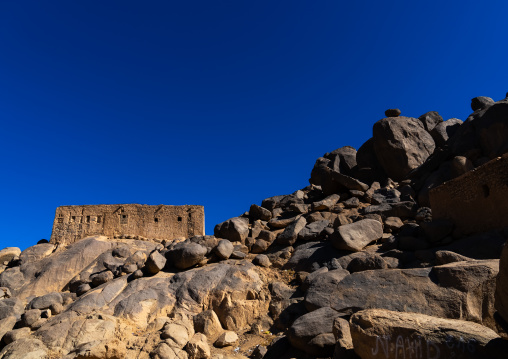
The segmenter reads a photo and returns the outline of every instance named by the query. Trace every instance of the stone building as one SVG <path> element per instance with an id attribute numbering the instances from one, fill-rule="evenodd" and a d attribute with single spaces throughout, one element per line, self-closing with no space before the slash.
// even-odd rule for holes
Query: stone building
<path id="1" fill-rule="evenodd" d="M 453 222 L 459 234 L 477 233 L 491 230 L 508 228 L 508 153 L 500 157 L 496 158 L 479 167 L 441 185 L 430 191 L 430 197 L 433 219 L 446 219 Z"/>
<path id="2" fill-rule="evenodd" d="M 69 244 L 91 235 L 102 235 L 112 238 L 137 238 L 157 241 L 191 237 L 195 235 L 204 235 L 204 207 L 195 205 L 172 206 L 165 205 L 119 204 L 117 205 L 97 205 L 63 206 L 57 208 L 50 242 L 56 244 Z"/>

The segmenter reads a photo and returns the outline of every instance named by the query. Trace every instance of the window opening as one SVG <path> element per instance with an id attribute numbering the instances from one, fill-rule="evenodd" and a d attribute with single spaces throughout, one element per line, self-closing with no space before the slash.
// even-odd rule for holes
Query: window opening
<path id="1" fill-rule="evenodd" d="M 178 216 L 178 221 L 181 222 L 182 221 L 182 217 Z"/>
<path id="2" fill-rule="evenodd" d="M 487 198 L 489 196 L 490 192 L 490 191 L 489 187 L 485 184 L 482 186 L 484 197 Z"/>
<path id="3" fill-rule="evenodd" d="M 120 217 L 120 224 L 127 224 L 128 222 L 128 215 L 124 214 L 123 213 Z"/>

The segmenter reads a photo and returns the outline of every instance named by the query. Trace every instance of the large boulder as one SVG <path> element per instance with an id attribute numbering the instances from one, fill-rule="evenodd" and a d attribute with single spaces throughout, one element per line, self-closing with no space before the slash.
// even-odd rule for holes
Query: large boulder
<path id="1" fill-rule="evenodd" d="M 335 347 L 335 338 L 333 334 L 333 326 L 335 318 L 340 317 L 341 314 L 328 307 L 325 307 L 306 314 L 296 319 L 289 329 L 287 336 L 292 346 L 311 355 L 319 357 L 328 357 L 332 355 Z"/>
<path id="2" fill-rule="evenodd" d="M 435 126 L 430 133 L 435 142 L 436 146 L 440 147 L 445 145 L 446 141 L 455 134 L 455 133 L 462 124 L 463 122 L 461 119 L 453 118 L 446 121 L 440 123 Z"/>
<path id="3" fill-rule="evenodd" d="M 18 298 L 12 297 L 14 298 L 9 298 L 0 300 L 0 320 L 12 316 L 19 318 L 21 314 L 22 314 L 24 310 L 24 306 L 22 302 Z"/>
<path id="4" fill-rule="evenodd" d="M 41 341 L 37 339 L 28 338 L 24 338 L 15 341 L 11 343 L 4 347 L 0 354 L 0 359 L 38 359 L 47 357 L 48 350 Z"/>
<path id="5" fill-rule="evenodd" d="M 402 180 L 408 175 L 410 171 L 421 165 L 433 152 L 435 148 L 435 143 L 430 134 L 425 130 L 424 126 L 420 120 L 414 118 L 402 117 L 389 117 L 374 123 L 373 132 L 374 148 L 379 162 L 389 177 L 397 181 Z"/>
<path id="6" fill-rule="evenodd" d="M 508 101 L 504 100 L 496 103 L 489 107 L 488 106 L 483 114 L 474 124 L 483 154 L 491 158 L 502 155 L 508 151 L 508 141 L 505 140 L 508 138 Z"/>
<path id="7" fill-rule="evenodd" d="M 238 242 L 236 241 L 244 242 L 249 234 L 249 222 L 248 218 L 240 217 L 235 217 L 216 225 L 214 229 L 214 233 L 215 237 L 227 239 L 233 242 Z"/>
<path id="8" fill-rule="evenodd" d="M 351 174 L 352 170 L 356 165 L 356 155 L 357 151 L 352 147 L 346 146 L 340 148 L 317 159 L 311 173 L 310 183 L 320 186 L 324 184 L 326 185 L 331 180 L 330 175 L 330 170 L 347 175 Z"/>
<path id="9" fill-rule="evenodd" d="M 7 263 L 16 258 L 18 258 L 21 253 L 20 249 L 16 247 L 8 247 L 1 250 L 0 251 L 0 264 L 1 266 L 4 262 L 8 262 Z"/>
<path id="10" fill-rule="evenodd" d="M 355 352 L 363 359 L 385 358 L 389 359 L 402 358 L 436 358 L 492 359 L 496 358 L 488 346 L 494 346 L 496 341 L 500 340 L 498 335 L 492 330 L 476 323 L 458 320 L 439 318 L 422 314 L 397 312 L 379 309 L 371 309 L 355 313 L 350 320 L 350 328 Z"/>
<path id="11" fill-rule="evenodd" d="M 13 329 L 17 321 L 16 317 L 14 316 L 9 316 L 2 319 L 0 319 L 0 343 L 5 334 Z"/>
<path id="12" fill-rule="evenodd" d="M 336 287 L 349 273 L 346 269 L 336 269 L 334 270 L 330 270 L 316 276 L 311 281 L 305 297 L 305 306 L 308 311 L 313 311 L 325 307 L 329 307 L 331 304 L 333 294 Z"/>
<path id="13" fill-rule="evenodd" d="M 422 115 L 418 118 L 422 123 L 426 131 L 430 132 L 439 124 L 443 122 L 443 118 L 440 116 L 438 112 L 434 111 L 430 111 Z"/>
<path id="14" fill-rule="evenodd" d="M 336 249 L 341 250 L 360 251 L 370 243 L 382 237 L 383 233 L 383 226 L 379 221 L 371 219 L 364 219 L 357 222 L 340 226 L 337 229 L 330 237 L 330 241 Z"/>
<path id="15" fill-rule="evenodd" d="M 198 263 L 204 258 L 207 253 L 207 248 L 199 244 L 190 242 L 183 242 L 178 244 L 170 251 L 166 255 L 171 264 L 180 269 L 187 269 L 192 267 Z"/>
<path id="16" fill-rule="evenodd" d="M 78 274 L 95 261 L 97 257 L 115 245 L 115 243 L 108 241 L 106 237 L 97 236 L 83 239 L 73 244 L 62 251 L 58 251 L 48 256 L 36 261 L 23 263 L 22 265 L 9 269 L 0 274 L 0 287 L 7 287 L 11 290 L 12 295 L 22 299 L 32 296 L 41 296 L 48 293 L 62 291 L 69 282 Z"/>
<path id="17" fill-rule="evenodd" d="M 284 229 L 284 231 L 277 236 L 277 243 L 284 245 L 291 245 L 295 243 L 301 230 L 305 227 L 307 223 L 305 217 L 301 216 L 296 218 L 293 222 Z"/>
<path id="18" fill-rule="evenodd" d="M 349 312 L 353 307 L 357 310 L 379 308 L 397 311 L 409 311 L 446 318 L 474 321 L 493 328 L 495 325 L 493 317 L 494 311 L 494 284 L 498 271 L 498 260 L 481 260 L 483 261 L 460 262 L 430 268 L 400 269 L 383 269 L 371 271 L 364 271 L 351 274 L 342 279 L 334 288 L 330 288 L 331 307 L 340 312 Z"/>
<path id="19" fill-rule="evenodd" d="M 272 217 L 272 213 L 267 209 L 263 207 L 259 206 L 255 204 L 252 204 L 249 211 L 249 216 L 252 221 L 261 220 L 265 221 L 269 221 Z"/>
<path id="20" fill-rule="evenodd" d="M 162 270 L 165 267 L 167 259 L 158 251 L 153 251 L 149 256 L 145 264 L 146 270 L 151 274 L 155 274 Z"/>

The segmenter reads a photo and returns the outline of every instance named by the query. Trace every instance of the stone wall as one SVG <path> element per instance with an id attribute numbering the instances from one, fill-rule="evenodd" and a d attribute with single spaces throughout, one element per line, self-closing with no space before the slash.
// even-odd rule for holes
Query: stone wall
<path id="1" fill-rule="evenodd" d="M 110 238 L 135 238 L 160 241 L 165 239 L 170 240 L 177 238 L 187 238 L 196 235 L 204 235 L 204 207 L 193 205 L 176 206 L 162 205 L 120 204 L 116 205 L 98 205 L 64 206 L 58 207 L 56 211 L 50 243 L 68 245 L 90 235 L 104 235 Z"/>
<path id="2" fill-rule="evenodd" d="M 430 197 L 433 219 L 448 219 L 454 223 L 458 234 L 467 234 L 499 229 L 508 228 L 508 153 L 500 157 L 496 158 L 470 172 L 450 181 L 446 182 L 430 191 Z"/>

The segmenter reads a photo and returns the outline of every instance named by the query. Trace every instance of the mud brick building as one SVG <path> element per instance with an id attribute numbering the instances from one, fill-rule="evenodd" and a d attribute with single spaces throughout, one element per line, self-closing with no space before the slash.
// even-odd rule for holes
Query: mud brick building
<path id="1" fill-rule="evenodd" d="M 179 238 L 187 238 L 196 235 L 204 235 L 204 207 L 195 205 L 172 206 L 165 205 L 119 204 L 117 205 L 94 205 L 62 206 L 57 208 L 50 242 L 56 244 L 70 244 L 92 235 L 102 235 L 112 238 L 137 238 L 149 240 L 169 240 Z"/>
<path id="2" fill-rule="evenodd" d="M 479 167 L 441 185 L 430 191 L 430 201 L 434 219 L 447 219 L 452 221 L 461 234 L 478 233 L 491 230 L 508 228 L 508 172 L 508 154 L 496 158 Z"/>

